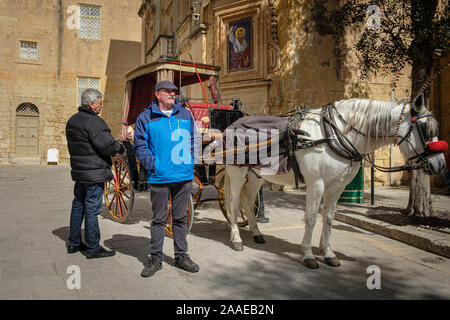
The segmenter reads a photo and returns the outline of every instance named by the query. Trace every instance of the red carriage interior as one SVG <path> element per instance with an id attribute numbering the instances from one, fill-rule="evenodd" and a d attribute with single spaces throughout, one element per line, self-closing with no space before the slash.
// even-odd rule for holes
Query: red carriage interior
<path id="1" fill-rule="evenodd" d="M 173 71 L 174 83 L 177 87 L 185 86 L 200 82 L 199 77 L 203 83 L 208 81 L 218 73 L 220 67 L 202 64 L 194 64 L 189 62 L 171 59 L 167 58 L 163 58 L 155 62 L 141 66 L 129 72 L 125 75 L 128 80 L 127 85 L 125 102 L 124 123 L 124 136 L 126 136 L 127 128 L 134 124 L 139 114 L 147 108 L 155 98 L 154 91 L 154 87 L 157 81 L 157 77 L 158 71 L 165 70 L 169 70 Z M 231 110 L 233 106 L 229 105 L 191 102 L 183 102 L 182 104 L 191 112 L 195 120 L 200 131 L 204 134 L 210 127 L 210 109 Z"/>

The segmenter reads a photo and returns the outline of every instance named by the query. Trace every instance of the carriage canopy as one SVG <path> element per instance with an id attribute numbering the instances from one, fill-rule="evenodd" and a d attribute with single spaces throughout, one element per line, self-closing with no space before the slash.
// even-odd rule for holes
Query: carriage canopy
<path id="1" fill-rule="evenodd" d="M 207 80 L 212 76 L 217 77 L 221 67 L 198 63 L 194 64 L 191 62 L 164 57 L 156 61 L 142 65 L 126 73 L 125 76 L 127 82 L 124 105 L 124 109 L 123 126 L 129 126 L 134 124 L 139 114 L 149 106 L 154 99 L 154 87 L 157 81 L 173 78 L 173 83 L 181 89 L 181 87 L 193 84 L 199 82 L 199 76 L 202 82 Z"/>

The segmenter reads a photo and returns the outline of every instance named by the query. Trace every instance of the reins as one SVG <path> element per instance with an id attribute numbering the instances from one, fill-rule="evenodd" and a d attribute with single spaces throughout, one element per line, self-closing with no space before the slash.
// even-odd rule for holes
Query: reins
<path id="1" fill-rule="evenodd" d="M 322 106 L 322 124 L 327 135 L 326 139 L 308 141 L 309 145 L 305 144 L 297 149 L 302 149 L 315 146 L 319 144 L 327 142 L 334 152 L 353 162 L 359 162 L 365 160 L 378 170 L 384 172 L 395 172 L 407 170 L 414 170 L 423 169 L 425 165 L 408 164 L 410 163 L 401 166 L 387 167 L 377 165 L 370 157 L 369 154 L 361 154 L 336 124 L 333 114 L 333 110 L 344 124 L 349 124 L 338 111 L 333 103 Z M 386 136 L 382 138 L 393 138 L 394 145 L 398 145 L 405 141 L 411 145 L 409 138 L 413 129 L 412 123 L 407 134 L 397 143 L 398 136 L 400 125 L 404 120 L 404 114 L 406 110 L 406 102 L 403 106 L 399 117 L 394 135 Z M 411 149 L 417 154 L 406 161 L 409 161 L 418 158 L 423 162 L 427 164 L 427 160 L 413 148 Z M 350 129 L 363 136 L 366 136 L 366 134 L 351 126 Z M 309 112 L 307 111 L 292 110 L 284 114 L 291 114 L 297 112 Z M 426 114 L 421 116 L 417 119 L 431 115 Z"/>
<path id="2" fill-rule="evenodd" d="M 351 130 L 360 135 L 366 138 L 367 134 L 352 126 L 348 126 L 348 121 L 339 112 L 333 102 L 321 107 L 321 113 L 311 112 L 308 107 L 303 106 L 279 115 L 279 117 L 289 117 L 289 123 L 285 138 L 287 141 L 287 149 L 280 153 L 287 153 L 290 159 L 295 159 L 293 156 L 295 151 L 314 147 L 326 142 L 334 152 L 353 163 L 365 160 L 378 170 L 382 172 L 395 172 L 407 170 L 416 170 L 426 168 L 428 162 L 425 158 L 429 151 L 419 154 L 412 145 L 409 139 L 414 127 L 414 122 L 423 117 L 431 116 L 431 113 L 420 114 L 412 119 L 410 127 L 406 135 L 401 138 L 398 143 L 400 125 L 404 121 L 404 117 L 406 110 L 406 102 L 403 106 L 396 127 L 394 135 L 382 136 L 377 137 L 387 139 L 393 138 L 394 145 L 398 145 L 406 141 L 412 148 L 416 155 L 408 159 L 408 163 L 400 166 L 389 167 L 379 166 L 370 158 L 370 154 L 361 154 L 347 136 L 337 125 L 335 115 Z M 300 129 L 301 123 L 308 118 L 309 114 L 321 115 L 322 125 L 326 134 L 325 138 L 314 140 L 310 139 L 308 133 Z M 222 157 L 230 155 L 234 155 L 242 151 L 246 153 L 252 150 L 262 147 L 269 147 L 273 142 L 273 137 L 267 141 L 238 148 L 209 153 L 211 157 L 203 160 L 212 161 L 217 157 Z M 300 170 L 293 162 L 293 167 L 296 178 L 296 187 L 297 181 L 301 175 Z M 417 158 L 423 162 L 420 165 L 416 163 L 413 164 L 409 162 Z"/>

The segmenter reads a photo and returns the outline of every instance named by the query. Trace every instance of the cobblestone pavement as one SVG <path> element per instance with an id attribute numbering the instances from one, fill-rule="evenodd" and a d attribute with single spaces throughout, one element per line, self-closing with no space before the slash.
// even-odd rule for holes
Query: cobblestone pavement
<path id="1" fill-rule="evenodd" d="M 177 300 L 208 299 L 450 299 L 450 263 L 446 258 L 360 228 L 336 220 L 333 226 L 332 246 L 342 265 L 337 268 L 326 266 L 319 255 L 320 269 L 310 270 L 303 265 L 300 245 L 304 230 L 303 221 L 305 198 L 301 192 L 296 193 L 268 191 L 264 194 L 266 213 L 271 223 L 259 224 L 267 244 L 254 244 L 251 234 L 244 228 L 240 231 L 245 247 L 243 252 L 233 251 L 229 245 L 229 228 L 216 202 L 203 203 L 196 211 L 195 223 L 188 238 L 190 255 L 200 266 L 200 271 L 194 275 L 173 267 L 173 243 L 168 237 L 165 241 L 163 269 L 150 278 L 141 278 L 140 273 L 147 258 L 150 239 L 149 223 L 151 215 L 149 193 L 136 193 L 134 210 L 127 221 L 122 224 L 112 221 L 104 210 L 99 218 L 103 246 L 117 251 L 115 257 L 87 260 L 81 253 L 67 255 L 65 245 L 68 235 L 73 185 L 68 166 L 38 166 L 0 165 L 0 299 L 173 299 Z M 317 255 L 321 224 L 318 218 L 313 238 L 313 249 Z M 369 290 L 367 284 L 376 284 L 376 272 L 368 266 L 379 267 L 380 289 Z"/>

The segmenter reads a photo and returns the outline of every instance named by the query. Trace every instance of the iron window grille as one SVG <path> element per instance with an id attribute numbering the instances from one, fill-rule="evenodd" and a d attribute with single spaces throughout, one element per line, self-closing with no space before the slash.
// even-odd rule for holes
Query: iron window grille
<path id="1" fill-rule="evenodd" d="M 34 105 L 30 103 L 23 103 L 18 106 L 17 111 L 16 109 L 17 114 L 26 115 L 38 115 L 39 113 L 39 112 L 38 108 Z"/>
<path id="2" fill-rule="evenodd" d="M 38 49 L 37 42 L 24 41 L 20 41 L 20 50 L 19 55 L 21 59 L 30 60 L 38 60 Z"/>
<path id="3" fill-rule="evenodd" d="M 84 5 L 80 5 L 80 13 L 79 36 L 80 38 L 100 40 L 101 38 L 101 7 L 96 6 Z"/>
<path id="4" fill-rule="evenodd" d="M 84 90 L 88 89 L 89 88 L 95 89 L 100 91 L 100 78 L 88 77 L 78 77 L 77 86 L 77 105 L 80 106 L 81 104 L 81 96 Z"/>

